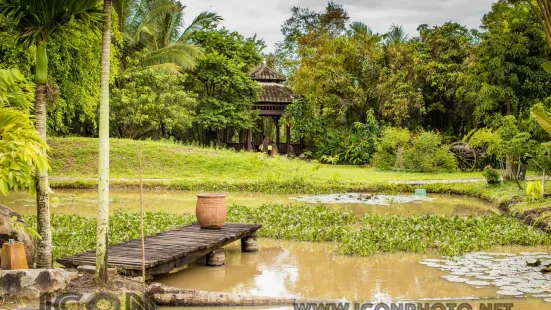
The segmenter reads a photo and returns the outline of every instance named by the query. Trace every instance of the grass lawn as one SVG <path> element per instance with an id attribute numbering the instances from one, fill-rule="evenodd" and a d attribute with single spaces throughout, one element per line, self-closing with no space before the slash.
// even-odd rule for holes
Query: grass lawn
<path id="1" fill-rule="evenodd" d="M 276 181 L 300 179 L 305 180 L 328 181 L 375 182 L 394 180 L 433 180 L 481 178 L 481 172 L 425 173 L 415 173 L 392 171 L 383 171 L 372 168 L 361 168 L 357 166 L 334 166 L 289 159 L 281 156 L 276 158 L 266 157 L 259 153 L 236 152 L 229 150 L 221 150 L 188 146 L 167 142 L 139 141 L 120 139 L 111 139 L 111 169 L 110 173 L 112 178 L 138 178 L 138 149 L 142 147 L 143 157 L 143 178 L 208 180 L 227 181 L 260 181 L 271 180 Z M 97 164 L 98 144 L 97 139 L 87 138 L 53 138 L 48 141 L 52 149 L 50 153 L 52 170 L 51 176 L 90 178 L 97 176 Z"/>

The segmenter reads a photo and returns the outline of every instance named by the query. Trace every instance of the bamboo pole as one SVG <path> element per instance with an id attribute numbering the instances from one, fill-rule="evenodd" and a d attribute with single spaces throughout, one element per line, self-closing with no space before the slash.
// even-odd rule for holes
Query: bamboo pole
<path id="1" fill-rule="evenodd" d="M 145 258 L 145 243 L 144 238 L 145 240 L 144 233 L 144 208 L 143 189 L 142 166 L 142 149 L 140 145 L 139 150 L 138 162 L 139 166 L 139 176 L 140 198 L 140 216 L 141 234 L 142 256 L 142 273 L 143 289 L 144 295 L 146 290 L 146 281 Z"/>

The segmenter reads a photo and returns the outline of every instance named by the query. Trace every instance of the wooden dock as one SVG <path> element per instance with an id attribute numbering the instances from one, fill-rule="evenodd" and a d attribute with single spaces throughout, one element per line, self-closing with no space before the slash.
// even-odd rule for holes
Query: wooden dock
<path id="1" fill-rule="evenodd" d="M 226 223 L 220 230 L 213 230 L 201 229 L 199 225 L 196 223 L 191 225 L 145 237 L 145 267 L 148 274 L 152 275 L 168 273 L 175 268 L 179 268 L 215 251 L 228 244 L 242 239 L 242 249 L 250 242 L 256 238 L 256 232 L 262 225 L 250 224 Z M 136 239 L 109 246 L 108 251 L 108 266 L 123 269 L 125 273 L 132 275 L 141 275 L 142 263 L 141 239 Z M 74 256 L 57 259 L 59 263 L 69 268 L 85 265 L 95 265 L 95 251 L 91 250 Z"/>

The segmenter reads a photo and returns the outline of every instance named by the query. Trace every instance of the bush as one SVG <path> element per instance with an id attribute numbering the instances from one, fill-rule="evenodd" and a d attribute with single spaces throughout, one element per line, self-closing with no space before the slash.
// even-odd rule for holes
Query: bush
<path id="1" fill-rule="evenodd" d="M 377 149 L 373 159 L 373 165 L 378 168 L 386 170 L 393 168 L 404 168 L 403 163 L 403 154 L 404 150 L 408 145 L 411 139 L 411 135 L 408 129 L 404 129 L 389 127 L 384 130 L 380 139 L 378 140 Z"/>
<path id="2" fill-rule="evenodd" d="M 497 169 L 493 168 L 489 165 L 484 168 L 483 175 L 489 185 L 494 185 L 500 183 L 500 175 Z"/>
<path id="3" fill-rule="evenodd" d="M 332 164 L 351 164 L 355 165 L 362 164 L 366 164 L 371 162 L 371 158 L 376 148 L 376 141 L 380 130 L 378 124 L 371 111 L 367 115 L 366 123 L 356 122 L 352 129 L 329 131 L 326 136 L 317 140 L 316 151 L 316 157 L 322 162 Z"/>
<path id="4" fill-rule="evenodd" d="M 457 164 L 455 156 L 449 150 L 448 146 L 443 145 L 441 135 L 430 132 L 422 132 L 415 136 L 414 136 L 411 147 L 405 151 L 404 158 L 404 165 L 406 169 L 413 171 L 426 172 L 447 171 L 451 171 L 457 168 Z"/>
<path id="5" fill-rule="evenodd" d="M 450 171 L 456 169 L 457 165 L 455 157 L 449 150 L 447 146 L 442 143 L 442 136 L 436 133 L 422 131 L 417 134 L 413 135 L 406 129 L 392 128 L 386 128 L 378 142 L 377 151 L 374 156 L 373 162 L 376 167 L 382 169 L 404 169 L 412 171 L 423 172 Z"/>

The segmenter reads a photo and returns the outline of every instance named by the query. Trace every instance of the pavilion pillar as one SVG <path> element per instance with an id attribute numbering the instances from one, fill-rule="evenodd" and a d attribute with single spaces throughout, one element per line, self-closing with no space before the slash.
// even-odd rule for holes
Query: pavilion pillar
<path id="1" fill-rule="evenodd" d="M 276 145 L 279 150 L 280 138 L 280 131 L 279 124 L 280 116 L 274 116 L 272 117 L 275 124 L 276 132 Z"/>
<path id="2" fill-rule="evenodd" d="M 292 155 L 290 151 L 291 137 L 290 126 L 288 123 L 286 126 L 286 153 L 288 156 Z"/>
<path id="3" fill-rule="evenodd" d="M 247 130 L 246 143 L 246 147 L 247 151 L 252 151 L 252 132 L 250 128 Z"/>

